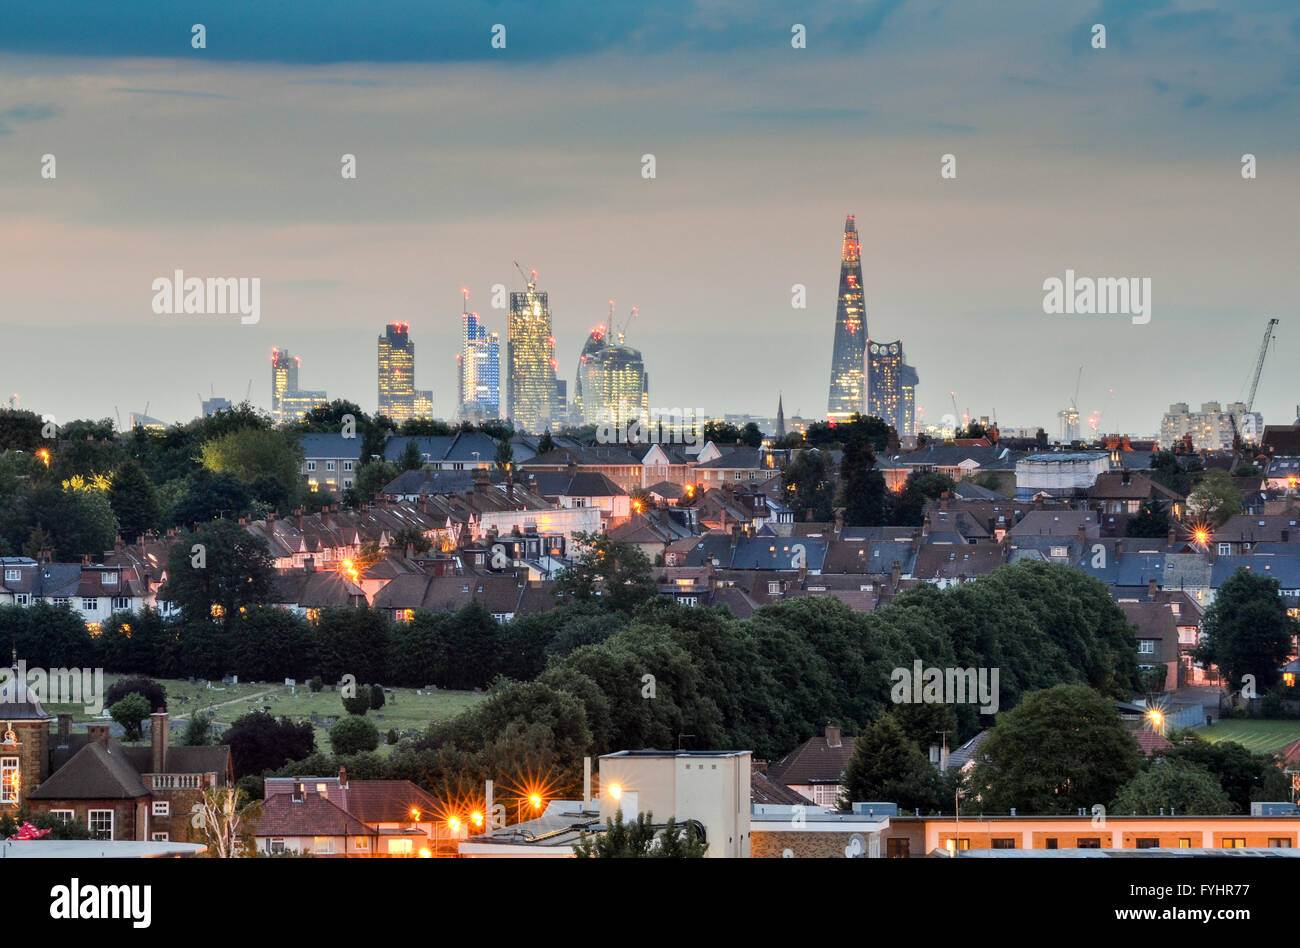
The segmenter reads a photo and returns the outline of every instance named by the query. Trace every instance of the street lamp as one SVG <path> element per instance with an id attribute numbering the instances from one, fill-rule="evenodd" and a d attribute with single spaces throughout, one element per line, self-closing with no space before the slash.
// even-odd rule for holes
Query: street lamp
<path id="1" fill-rule="evenodd" d="M 543 803 L 542 797 L 538 793 L 533 793 L 528 796 L 526 801 L 522 798 L 517 799 L 517 823 L 523 822 L 521 813 L 524 802 L 528 802 L 534 811 L 540 810 Z"/>

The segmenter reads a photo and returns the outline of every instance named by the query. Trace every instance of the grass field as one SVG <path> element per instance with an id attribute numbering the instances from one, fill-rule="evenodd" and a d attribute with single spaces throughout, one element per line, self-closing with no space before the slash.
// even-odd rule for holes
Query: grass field
<path id="1" fill-rule="evenodd" d="M 1241 744 L 1256 753 L 1267 753 L 1272 752 L 1300 738 L 1300 721 L 1272 720 L 1224 720 L 1207 727 L 1195 729 L 1196 734 L 1212 742 L 1231 741 Z"/>
<path id="2" fill-rule="evenodd" d="M 314 711 L 322 721 L 315 726 L 318 749 L 329 753 L 328 727 L 323 723 L 326 716 L 344 716 L 345 712 L 338 692 L 328 689 L 313 694 L 304 682 L 294 689 L 279 683 L 256 684 L 242 683 L 232 686 L 193 684 L 185 680 L 159 679 L 167 693 L 170 721 L 186 721 L 196 711 L 212 710 L 218 725 L 223 728 L 247 712 L 264 708 L 274 715 L 309 720 Z M 432 722 L 450 718 L 478 704 L 485 696 L 473 692 L 447 691 L 417 694 L 415 689 L 386 689 L 386 703 L 382 709 L 368 711 L 366 715 L 381 733 L 380 754 L 387 751 L 382 737 L 390 728 L 400 731 L 423 730 Z M 52 714 L 62 711 L 73 711 L 75 721 L 83 722 L 95 719 L 80 706 L 49 705 L 46 710 Z M 104 685 L 106 689 L 121 676 L 106 674 Z M 173 730 L 173 742 L 181 737 Z"/>

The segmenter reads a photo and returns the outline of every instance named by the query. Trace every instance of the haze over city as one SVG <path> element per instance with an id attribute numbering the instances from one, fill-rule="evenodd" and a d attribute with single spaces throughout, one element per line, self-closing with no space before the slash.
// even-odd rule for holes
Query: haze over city
<path id="1" fill-rule="evenodd" d="M 1102 429 L 1153 433 L 1170 402 L 1230 401 L 1243 396 L 1267 317 L 1282 319 L 1254 406 L 1273 424 L 1292 421 L 1296 399 L 1283 368 L 1300 346 L 1284 304 L 1294 299 L 1300 20 L 1289 4 L 1253 2 L 1229 11 L 1201 11 L 1186 3 L 1004 4 L 995 20 L 964 4 L 883 2 L 844 12 L 825 2 L 806 9 L 807 49 L 791 48 L 789 17 L 771 5 L 684 5 L 673 13 L 617 3 L 595 15 L 561 3 L 539 11 L 444 12 L 413 27 L 381 2 L 364 28 L 333 12 L 298 14 L 234 2 L 207 18 L 207 49 L 189 48 L 190 11 L 160 16 L 148 3 L 123 3 L 101 19 L 40 7 L 1 16 L 0 179 L 4 396 L 62 420 L 143 411 L 169 422 L 197 415 L 199 392 L 268 405 L 270 347 L 284 346 L 303 359 L 302 384 L 374 408 L 374 340 L 388 321 L 409 322 L 416 349 L 416 386 L 432 390 L 435 416 L 455 417 L 462 285 L 491 330 L 505 332 L 505 311 L 490 308 L 491 286 L 522 288 L 511 259 L 536 270 L 552 310 L 560 377 L 570 381 L 582 342 L 616 299 L 620 316 L 639 306 L 627 340 L 645 354 L 652 404 L 773 415 L 781 391 L 787 415 L 825 415 L 843 216 L 856 214 L 861 235 L 867 321 L 872 338 L 903 339 L 919 374 L 920 421 L 937 421 L 952 405 L 1011 425 L 1052 427 L 1083 364 L 1080 412 L 1103 411 Z M 179 268 L 198 276 L 260 276 L 262 319 L 153 314 L 150 282 Z M 1085 275 L 1152 279 L 1152 319 L 1044 315 L 1042 282 L 1069 269 Z M 1088 46 L 1088 23 L 1108 23 L 1108 49 Z M 510 23 L 507 49 L 491 49 L 489 29 Z M 341 155 L 357 155 L 357 179 L 340 178 Z M 1258 178 L 1242 179 L 1241 155 L 1257 156 Z M 791 308 L 791 285 L 807 286 L 807 309 Z M 941 155 L 956 156 L 956 179 L 939 177 Z M 58 156 L 57 179 L 40 177 L 45 153 Z M 642 178 L 642 155 L 656 155 L 656 177 Z"/>

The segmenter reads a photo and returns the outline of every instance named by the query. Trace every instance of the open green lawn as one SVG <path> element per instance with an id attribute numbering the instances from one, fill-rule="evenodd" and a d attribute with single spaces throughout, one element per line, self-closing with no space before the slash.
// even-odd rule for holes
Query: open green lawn
<path id="1" fill-rule="evenodd" d="M 1267 753 L 1272 752 L 1300 738 L 1300 721 L 1272 720 L 1222 720 L 1211 726 L 1196 729 L 1195 733 L 1212 742 L 1231 741 L 1241 744 L 1256 753 Z"/>
<path id="2" fill-rule="evenodd" d="M 321 751 L 329 752 L 328 727 L 323 723 L 326 715 L 345 715 L 339 693 L 328 688 L 313 694 L 304 682 L 293 689 L 280 683 L 254 684 L 243 683 L 233 686 L 191 684 L 185 680 L 159 679 L 167 691 L 169 715 L 173 721 L 185 721 L 196 711 L 212 709 L 217 723 L 223 727 L 249 711 L 264 708 L 274 715 L 309 720 L 314 711 L 322 721 L 316 727 L 317 746 Z M 419 695 L 409 687 L 387 690 L 384 708 L 368 711 L 366 715 L 379 729 L 381 737 L 380 753 L 388 751 L 382 737 L 389 729 L 422 731 L 432 722 L 450 718 L 482 702 L 484 695 L 462 691 L 441 691 Z M 49 705 L 47 709 L 51 714 L 63 711 L 73 711 L 75 721 L 84 722 L 94 718 L 80 706 Z M 122 676 L 105 674 L 105 689 Z"/>

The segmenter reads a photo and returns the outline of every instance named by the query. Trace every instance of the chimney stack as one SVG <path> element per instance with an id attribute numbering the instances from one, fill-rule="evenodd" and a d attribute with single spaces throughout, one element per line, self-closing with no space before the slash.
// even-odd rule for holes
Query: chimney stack
<path id="1" fill-rule="evenodd" d="M 1171 546 L 1175 545 L 1176 541 L 1176 528 L 1171 526 L 1168 532 L 1168 545 Z"/>
<path id="2" fill-rule="evenodd" d="M 348 787 L 348 777 L 346 767 L 341 765 L 339 771 L 338 780 L 341 789 L 346 790 Z"/>
<path id="3" fill-rule="evenodd" d="M 87 734 L 90 741 L 97 741 L 103 744 L 107 745 L 109 738 L 109 725 L 105 723 L 92 723 L 87 725 Z"/>
<path id="4" fill-rule="evenodd" d="M 1150 578 L 1148 582 L 1148 595 L 1152 601 L 1156 601 L 1157 597 L 1157 580 L 1154 578 Z"/>
<path id="5" fill-rule="evenodd" d="M 841 730 L 839 726 L 834 724 L 828 723 L 825 729 L 825 737 L 829 748 L 838 748 L 842 746 L 841 735 Z"/>
<path id="6" fill-rule="evenodd" d="M 304 572 L 310 574 L 315 571 L 315 560 L 313 556 L 309 556 L 304 559 Z"/>
<path id="7" fill-rule="evenodd" d="M 161 709 L 150 716 L 151 746 L 151 762 L 152 772 L 157 774 L 166 772 L 166 759 L 169 737 L 168 713 Z"/>
<path id="8" fill-rule="evenodd" d="M 585 813 L 591 809 L 592 789 L 592 760 L 590 756 L 584 757 L 583 774 L 583 794 L 582 811 Z"/>
<path id="9" fill-rule="evenodd" d="M 60 712 L 57 716 L 57 728 L 58 742 L 57 746 L 63 747 L 69 745 L 70 739 L 70 731 L 73 718 L 73 714 L 69 712 Z"/>
<path id="10" fill-rule="evenodd" d="M 1082 522 L 1078 525 L 1077 532 L 1077 541 L 1081 547 L 1086 547 L 1086 525 Z"/>

